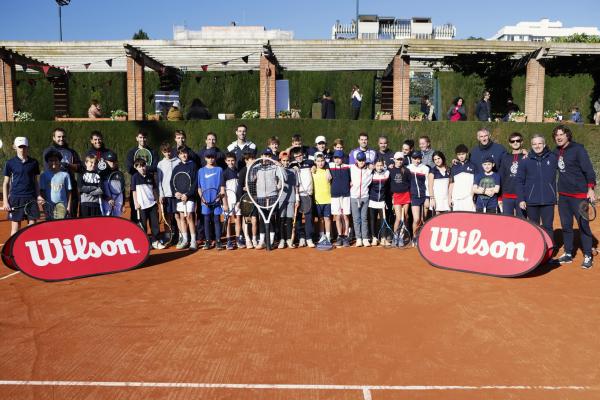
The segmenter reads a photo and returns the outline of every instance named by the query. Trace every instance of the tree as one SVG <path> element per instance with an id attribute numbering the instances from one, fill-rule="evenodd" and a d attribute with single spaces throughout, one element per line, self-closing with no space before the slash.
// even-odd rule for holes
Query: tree
<path id="1" fill-rule="evenodd" d="M 149 40 L 149 38 L 148 34 L 141 29 L 139 31 L 134 34 L 132 39 L 135 40 Z"/>
<path id="2" fill-rule="evenodd" d="M 557 37 L 553 38 L 553 42 L 570 43 L 600 43 L 600 36 L 587 35 L 586 33 L 580 34 L 577 33 L 572 35 L 564 37 Z"/>

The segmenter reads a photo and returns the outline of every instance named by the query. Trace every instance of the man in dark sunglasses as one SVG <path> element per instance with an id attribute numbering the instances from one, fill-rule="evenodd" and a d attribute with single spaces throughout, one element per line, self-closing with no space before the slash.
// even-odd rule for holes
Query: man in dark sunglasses
<path id="1" fill-rule="evenodd" d="M 519 207 L 519 203 L 517 199 L 517 182 L 516 178 L 518 171 L 527 155 L 522 146 L 523 142 L 523 137 L 519 132 L 514 132 L 509 135 L 509 153 L 504 154 L 499 171 L 501 176 L 501 188 L 502 204 L 501 208 L 504 215 L 515 215 L 519 217 L 523 217 L 523 210 Z"/>

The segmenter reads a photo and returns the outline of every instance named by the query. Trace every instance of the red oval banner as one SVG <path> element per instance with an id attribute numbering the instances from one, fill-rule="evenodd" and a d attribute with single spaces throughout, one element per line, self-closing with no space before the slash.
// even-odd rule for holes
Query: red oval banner
<path id="1" fill-rule="evenodd" d="M 9 263 L 31 277 L 46 281 L 57 281 L 118 272 L 132 269 L 142 264 L 149 255 L 150 247 L 146 234 L 133 223 L 125 219 L 113 217 L 92 217 L 87 218 L 51 221 L 35 224 L 24 229 L 13 236 L 9 242 L 8 255 L 3 254 L 3 260 L 8 259 Z"/>
<path id="2" fill-rule="evenodd" d="M 463 212 L 453 212 L 435 216 L 424 225 L 418 239 L 419 252 L 431 265 L 442 268 L 502 277 L 512 277 L 526 274 L 538 266 L 547 255 L 547 246 L 545 238 L 540 229 L 530 222 L 520 218 L 500 215 Z"/>

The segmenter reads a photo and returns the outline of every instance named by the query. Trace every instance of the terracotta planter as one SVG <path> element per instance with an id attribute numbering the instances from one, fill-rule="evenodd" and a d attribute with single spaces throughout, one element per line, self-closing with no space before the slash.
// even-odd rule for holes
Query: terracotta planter
<path id="1" fill-rule="evenodd" d="M 147 116 L 147 120 L 152 121 L 159 121 L 160 119 L 160 115 L 158 114 L 148 114 Z"/>
<path id="2" fill-rule="evenodd" d="M 556 121 L 557 120 L 553 117 L 544 117 L 543 120 L 544 123 L 555 123 Z"/>
<path id="3" fill-rule="evenodd" d="M 380 115 L 376 118 L 379 120 L 390 120 L 392 119 L 392 115 L 390 114 L 382 114 L 384 115 Z"/>
<path id="4" fill-rule="evenodd" d="M 114 119 L 116 121 L 127 121 L 127 116 L 115 116 Z"/>
<path id="5" fill-rule="evenodd" d="M 527 116 L 514 116 L 513 118 L 513 122 L 516 122 L 523 123 L 527 121 Z"/>
<path id="6" fill-rule="evenodd" d="M 421 116 L 409 116 L 409 121 L 423 121 L 424 117 L 425 116 L 419 115 Z"/>
<path id="7" fill-rule="evenodd" d="M 294 119 L 300 119 L 300 110 L 292 109 L 291 110 L 291 118 Z"/>

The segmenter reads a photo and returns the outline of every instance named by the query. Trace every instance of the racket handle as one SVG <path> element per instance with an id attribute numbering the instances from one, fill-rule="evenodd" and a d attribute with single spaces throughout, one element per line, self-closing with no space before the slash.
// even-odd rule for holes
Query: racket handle
<path id="1" fill-rule="evenodd" d="M 187 217 L 187 201 L 185 202 L 183 202 L 184 214 L 185 217 Z"/>

